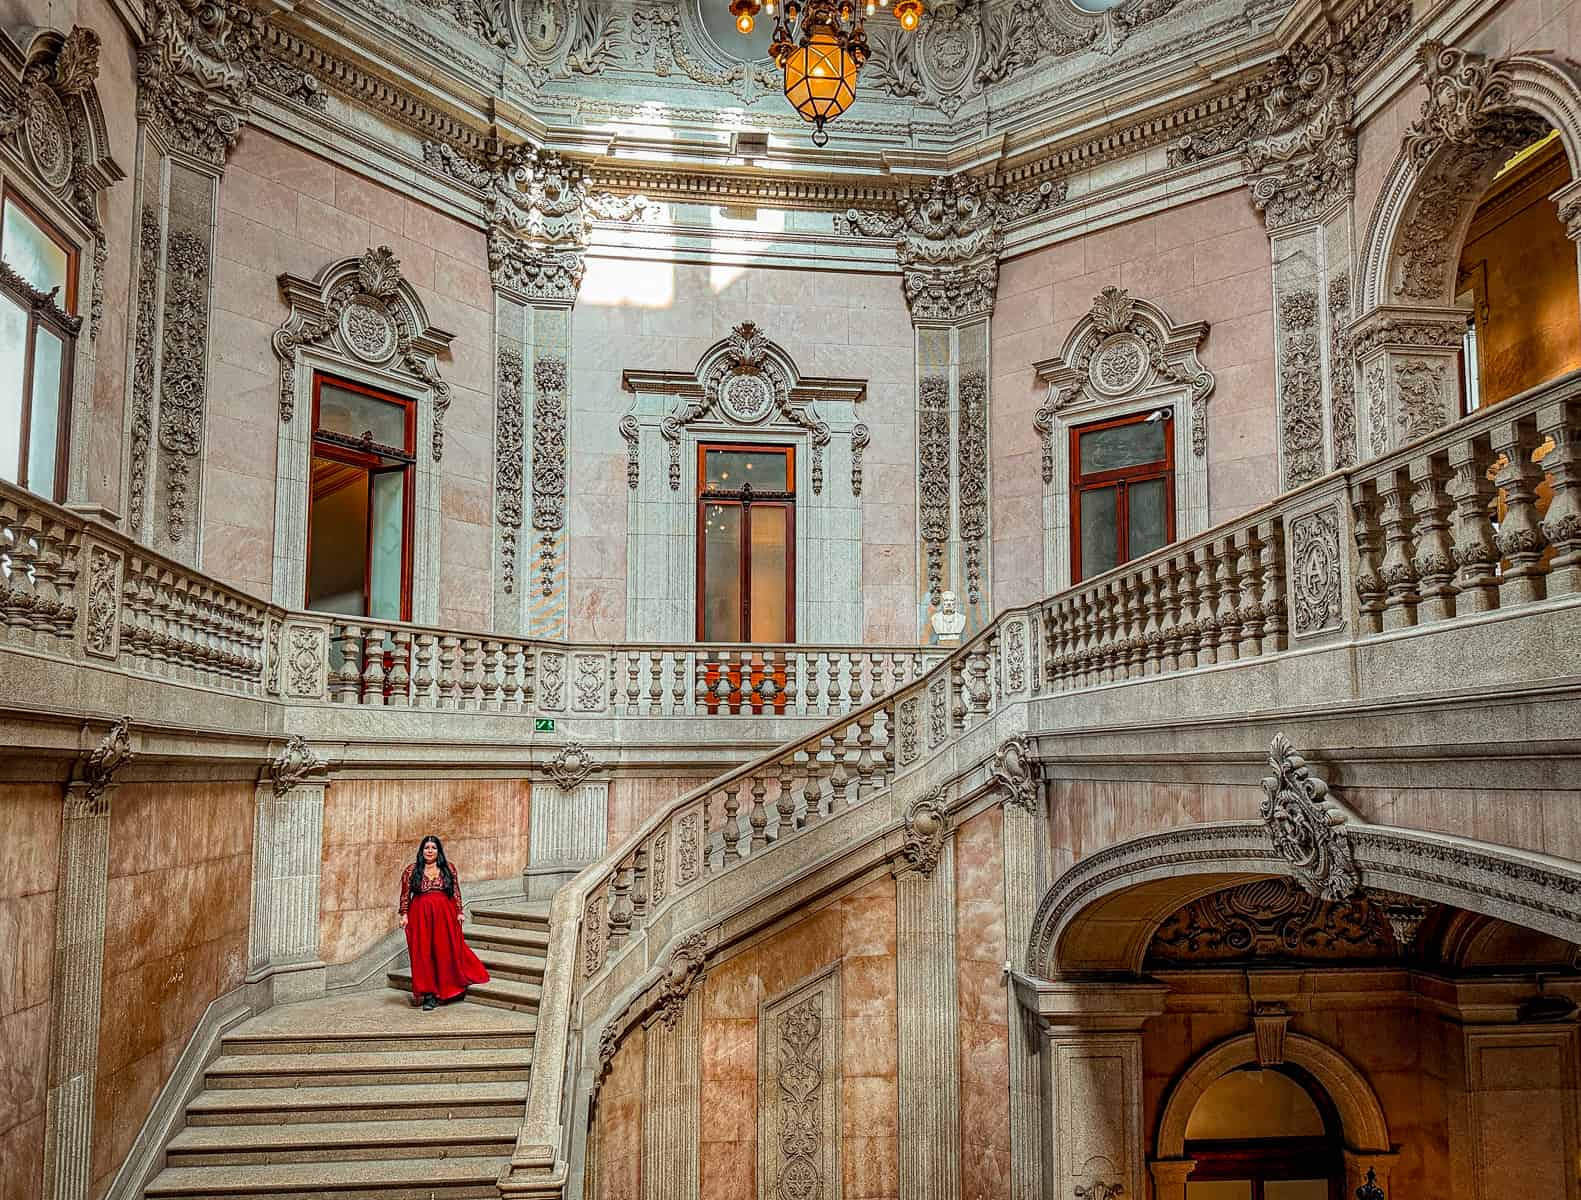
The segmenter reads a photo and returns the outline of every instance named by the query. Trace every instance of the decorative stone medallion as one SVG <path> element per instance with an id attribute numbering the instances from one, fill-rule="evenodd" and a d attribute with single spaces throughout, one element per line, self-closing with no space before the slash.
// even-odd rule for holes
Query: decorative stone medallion
<path id="1" fill-rule="evenodd" d="M 398 333 L 394 322 L 388 314 L 366 303 L 354 302 L 346 307 L 341 316 L 341 332 L 348 345 L 357 356 L 368 362 L 384 362 L 395 352 Z"/>
<path id="2" fill-rule="evenodd" d="M 722 387 L 721 398 L 728 415 L 741 422 L 757 422 L 767 416 L 772 406 L 772 395 L 767 381 L 760 375 L 743 373 L 731 377 Z"/>
<path id="3" fill-rule="evenodd" d="M 55 92 L 47 87 L 35 87 L 28 100 L 25 121 L 27 148 L 35 169 L 44 182 L 51 188 L 62 188 L 70 178 L 72 162 L 71 138 L 65 110 Z"/>
<path id="4" fill-rule="evenodd" d="M 1109 338 L 1092 357 L 1089 368 L 1090 380 L 1096 391 L 1111 396 L 1125 395 L 1138 386 L 1148 365 L 1148 351 L 1141 339 L 1130 333 L 1122 333 Z"/>
<path id="5" fill-rule="evenodd" d="M 551 55 L 559 47 L 569 31 L 571 23 L 567 0 L 525 0 L 519 11 L 527 46 L 540 55 Z"/>

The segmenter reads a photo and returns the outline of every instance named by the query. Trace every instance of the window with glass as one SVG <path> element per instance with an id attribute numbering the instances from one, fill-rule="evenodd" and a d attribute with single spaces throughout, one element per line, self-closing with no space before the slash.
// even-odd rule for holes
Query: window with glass
<path id="1" fill-rule="evenodd" d="M 1322 1089 L 1297 1068 L 1288 1066 L 1267 1069 L 1249 1068 L 1233 1070 L 1207 1087 L 1188 1119 L 1186 1155 L 1194 1164 L 1186 1186 L 1186 1200 L 1337 1200 L 1341 1195 L 1342 1158 L 1337 1116 Z"/>
<path id="2" fill-rule="evenodd" d="M 1175 539 L 1173 436 L 1173 417 L 1169 409 L 1163 409 L 1071 429 L 1072 580 L 1095 577 L 1128 560 L 1152 552 Z"/>
<path id="3" fill-rule="evenodd" d="M 8 192 L 0 203 L 0 256 L 9 270 L 0 271 L 0 478 L 61 503 L 65 499 L 71 377 L 75 338 L 80 322 L 75 313 L 76 254 L 68 242 L 35 211 Z"/>
<path id="4" fill-rule="evenodd" d="M 704 642 L 791 642 L 795 638 L 794 561 L 795 480 L 793 447 L 706 444 L 699 446 L 697 518 L 698 540 L 698 593 L 697 636 Z"/>
<path id="5" fill-rule="evenodd" d="M 306 607 L 313 610 L 388 620 L 410 620 L 410 608 L 416 407 L 412 400 L 320 374 L 314 378 Z"/>

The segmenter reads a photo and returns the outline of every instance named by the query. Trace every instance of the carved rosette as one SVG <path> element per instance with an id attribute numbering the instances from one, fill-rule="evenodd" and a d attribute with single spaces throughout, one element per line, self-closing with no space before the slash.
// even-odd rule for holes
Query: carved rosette
<path id="1" fill-rule="evenodd" d="M 283 798 L 301 783 L 322 782 L 328 771 L 328 763 L 311 748 L 303 735 L 295 734 L 288 739 L 286 746 L 270 761 L 268 770 L 276 798 Z"/>
<path id="2" fill-rule="evenodd" d="M 514 591 L 517 554 L 517 539 L 523 516 L 523 431 L 521 390 L 524 374 L 522 356 L 518 350 L 503 347 L 498 351 L 496 379 L 495 472 L 496 518 L 501 528 L 501 550 L 503 589 L 508 595 Z"/>
<path id="3" fill-rule="evenodd" d="M 597 764 L 588 750 L 579 742 L 571 742 L 562 747 L 546 767 L 548 774 L 564 790 L 568 792 L 582 782 L 595 769 Z"/>
<path id="4" fill-rule="evenodd" d="M 950 821 L 944 789 L 940 786 L 927 796 L 912 802 L 907 808 L 904 819 L 904 841 L 897 853 L 895 872 L 897 876 L 913 873 L 929 878 L 937 866 L 950 828 Z"/>
<path id="5" fill-rule="evenodd" d="M 992 781 L 1004 793 L 1004 804 L 1035 814 L 1039 803 L 1040 770 L 1029 740 L 1024 737 L 1018 736 L 1007 739 L 996 752 L 990 769 Z"/>
<path id="6" fill-rule="evenodd" d="M 347 360 L 402 372 L 431 394 L 433 407 L 432 459 L 437 462 L 442 459 L 444 417 L 450 402 L 450 387 L 438 374 L 437 355 L 449 347 L 454 335 L 429 325 L 425 308 L 401 273 L 399 261 L 388 246 L 367 249 L 360 258 L 340 260 L 323 267 L 311 281 L 285 273 L 279 276 L 280 289 L 292 312 L 271 340 L 280 368 L 280 420 L 285 423 L 294 420 L 299 350 L 311 347 L 336 354 Z"/>
<path id="7" fill-rule="evenodd" d="M 703 976 L 707 952 L 707 939 L 703 933 L 691 933 L 681 940 L 671 953 L 665 974 L 661 982 L 657 1009 L 667 1029 L 673 1029 L 680 1019 L 687 998 Z"/>
<path id="8" fill-rule="evenodd" d="M 534 362 L 534 418 L 532 463 L 533 524 L 539 535 L 538 564 L 542 595 L 549 598 L 553 593 L 558 537 L 564 528 L 567 484 L 567 413 L 566 364 L 563 358 L 545 355 Z"/>
<path id="9" fill-rule="evenodd" d="M 1312 775 L 1306 763 L 1283 734 L 1276 734 L 1271 744 L 1268 760 L 1276 775 L 1261 780 L 1265 795 L 1260 812 L 1276 851 L 1285 859 L 1298 882 L 1312 895 L 1330 901 L 1349 899 L 1360 883 L 1343 826 L 1347 818 L 1344 811 L 1328 799 L 1327 783 Z"/>

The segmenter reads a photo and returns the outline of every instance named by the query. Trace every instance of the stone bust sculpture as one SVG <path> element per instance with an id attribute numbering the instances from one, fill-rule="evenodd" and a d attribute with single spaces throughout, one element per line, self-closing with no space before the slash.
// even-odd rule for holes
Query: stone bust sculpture
<path id="1" fill-rule="evenodd" d="M 941 594 L 940 609 L 931 616 L 931 627 L 941 643 L 954 642 L 958 641 L 966 623 L 966 615 L 959 610 L 957 596 L 952 591 L 946 591 Z"/>

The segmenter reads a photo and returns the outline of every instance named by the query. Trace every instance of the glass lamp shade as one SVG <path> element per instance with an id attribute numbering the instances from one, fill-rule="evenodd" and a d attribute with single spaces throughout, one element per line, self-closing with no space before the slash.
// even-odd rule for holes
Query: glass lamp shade
<path id="1" fill-rule="evenodd" d="M 854 100 L 858 64 L 853 56 L 844 48 L 831 30 L 822 27 L 812 33 L 806 45 L 792 50 L 785 61 L 785 97 L 805 120 L 814 124 L 820 133 L 825 122 L 839 116 Z"/>

